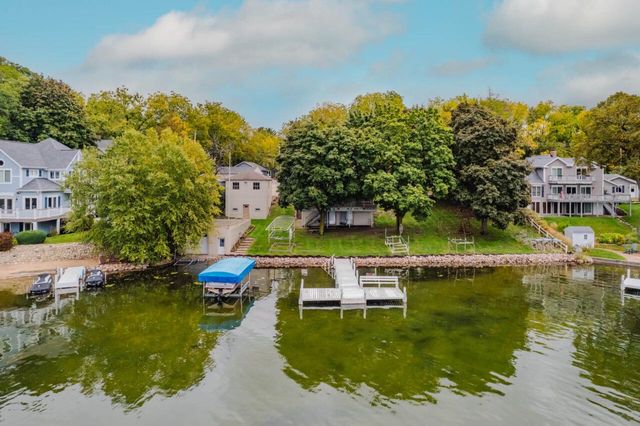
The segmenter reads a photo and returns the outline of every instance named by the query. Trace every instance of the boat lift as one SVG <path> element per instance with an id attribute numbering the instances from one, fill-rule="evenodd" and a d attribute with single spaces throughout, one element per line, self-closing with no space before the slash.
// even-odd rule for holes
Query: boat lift
<path id="1" fill-rule="evenodd" d="M 207 268 L 198 275 L 198 281 L 202 283 L 203 293 L 203 298 L 241 298 L 250 284 L 250 274 L 256 263 L 254 259 L 239 257 L 231 257 L 220 260 Z"/>
<path id="2" fill-rule="evenodd" d="M 631 278 L 631 271 L 628 267 L 626 276 L 622 274 L 621 281 L 621 289 L 622 301 L 624 304 L 624 297 L 627 296 L 640 299 L 640 278 Z"/>

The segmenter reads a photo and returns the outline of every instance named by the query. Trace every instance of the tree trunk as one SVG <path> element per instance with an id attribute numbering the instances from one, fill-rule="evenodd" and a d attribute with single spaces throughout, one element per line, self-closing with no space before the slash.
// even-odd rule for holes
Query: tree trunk
<path id="1" fill-rule="evenodd" d="M 399 235 L 400 235 L 400 230 L 405 213 L 395 212 L 396 218 L 396 234 Z"/>
<path id="2" fill-rule="evenodd" d="M 318 209 L 318 210 L 320 213 L 319 232 L 320 236 L 324 235 L 325 221 L 326 215 L 326 211 L 325 211 Z"/>
<path id="3" fill-rule="evenodd" d="M 484 235 L 487 233 L 488 229 L 488 220 L 487 218 L 483 218 L 482 220 L 481 218 L 481 234 Z"/>

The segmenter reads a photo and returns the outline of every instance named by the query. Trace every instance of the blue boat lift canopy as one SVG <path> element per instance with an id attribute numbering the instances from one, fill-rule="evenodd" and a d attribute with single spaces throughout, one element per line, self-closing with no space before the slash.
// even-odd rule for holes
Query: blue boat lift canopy
<path id="1" fill-rule="evenodd" d="M 248 276 L 257 262 L 253 259 L 237 257 L 232 257 L 221 260 L 208 267 L 198 275 L 198 281 L 205 283 L 213 283 L 236 284 L 240 283 Z"/>

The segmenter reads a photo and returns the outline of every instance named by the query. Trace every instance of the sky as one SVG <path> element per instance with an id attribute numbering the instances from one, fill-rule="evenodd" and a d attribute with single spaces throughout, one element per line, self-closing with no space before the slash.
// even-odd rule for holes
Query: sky
<path id="1" fill-rule="evenodd" d="M 638 94 L 640 87 L 640 0 L 198 0 L 173 1 L 165 0 L 34 0 L 22 1 L 0 0 L 0 56 L 49 76 L 64 80 L 84 94 L 125 86 L 137 92 L 174 91 L 189 97 L 193 102 L 216 101 L 242 114 L 252 125 L 280 129 L 282 124 L 325 102 L 350 103 L 355 96 L 369 92 L 393 90 L 401 94 L 408 105 L 423 104 L 436 97 L 447 98 L 459 95 L 480 96 L 493 95 L 534 104 L 542 100 L 591 106 L 620 90 Z"/>

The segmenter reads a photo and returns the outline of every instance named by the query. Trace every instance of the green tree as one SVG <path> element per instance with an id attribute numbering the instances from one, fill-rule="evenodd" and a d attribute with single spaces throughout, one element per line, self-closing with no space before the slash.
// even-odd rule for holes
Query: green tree
<path id="1" fill-rule="evenodd" d="M 584 133 L 575 143 L 575 151 L 580 156 L 603 165 L 610 171 L 620 173 L 637 180 L 640 178 L 640 96 L 618 92 L 599 104 L 584 115 L 582 127 Z"/>
<path id="2" fill-rule="evenodd" d="M 10 62 L 0 56 L 0 138 L 9 138 L 11 122 L 11 114 L 18 110 L 20 106 L 20 95 L 25 85 L 34 74 L 26 68 Z"/>
<path id="3" fill-rule="evenodd" d="M 73 216 L 68 226 L 72 229 L 79 229 L 92 222 L 88 237 L 101 251 L 129 261 L 142 263 L 159 261 L 178 254 L 188 246 L 196 244 L 209 229 L 215 216 L 219 214 L 220 189 L 213 171 L 213 163 L 199 144 L 188 138 L 183 138 L 167 129 L 159 133 L 150 130 L 145 134 L 131 130 L 117 140 L 112 148 L 97 160 L 96 153 L 87 155 L 77 166 L 65 183 L 74 194 L 72 201 Z"/>
<path id="4" fill-rule="evenodd" d="M 530 170 L 528 164 L 515 155 L 517 147 L 517 133 L 514 127 L 485 108 L 478 105 L 464 103 L 459 105 L 452 115 L 452 122 L 455 141 L 454 152 L 457 164 L 458 189 L 456 195 L 459 202 L 468 207 L 481 222 L 481 233 L 486 233 L 489 219 L 500 229 L 506 228 L 513 220 L 517 211 L 529 204 L 529 190 L 525 179 Z"/>
<path id="5" fill-rule="evenodd" d="M 82 96 L 75 92 L 64 82 L 39 76 L 33 76 L 21 91 L 20 98 L 20 105 L 11 117 L 11 128 L 9 136 L 14 139 L 27 142 L 37 142 L 48 137 L 56 139 L 72 148 L 79 148 L 92 145 L 95 139 L 87 121 Z"/>
<path id="6" fill-rule="evenodd" d="M 88 121 L 93 131 L 99 139 L 108 139 L 122 136 L 127 129 L 132 129 L 140 131 L 145 130 L 144 116 L 146 105 L 146 101 L 144 97 L 137 93 L 130 93 L 127 88 L 121 87 L 113 91 L 103 91 L 89 96 L 86 107 Z"/>
<path id="7" fill-rule="evenodd" d="M 396 218 L 396 232 L 400 233 L 402 221 L 406 214 L 410 212 L 420 219 L 429 215 L 436 198 L 445 196 L 455 184 L 453 172 L 454 162 L 450 147 L 453 140 L 451 132 L 444 124 L 436 109 L 418 107 L 406 109 L 400 96 L 393 92 L 383 94 L 377 93 L 357 97 L 351 108 L 349 122 L 356 132 L 359 141 L 356 159 L 360 173 L 363 177 L 365 193 L 370 195 L 375 203 L 387 210 L 392 210 Z"/>
<path id="8" fill-rule="evenodd" d="M 354 197 L 361 190 L 353 161 L 355 142 L 353 132 L 345 126 L 323 126 L 308 117 L 304 117 L 297 122 L 290 125 L 277 159 L 280 202 L 282 206 L 293 205 L 297 210 L 315 208 L 320 215 L 320 235 L 324 234 L 325 219 L 328 208 L 337 203 Z"/>

